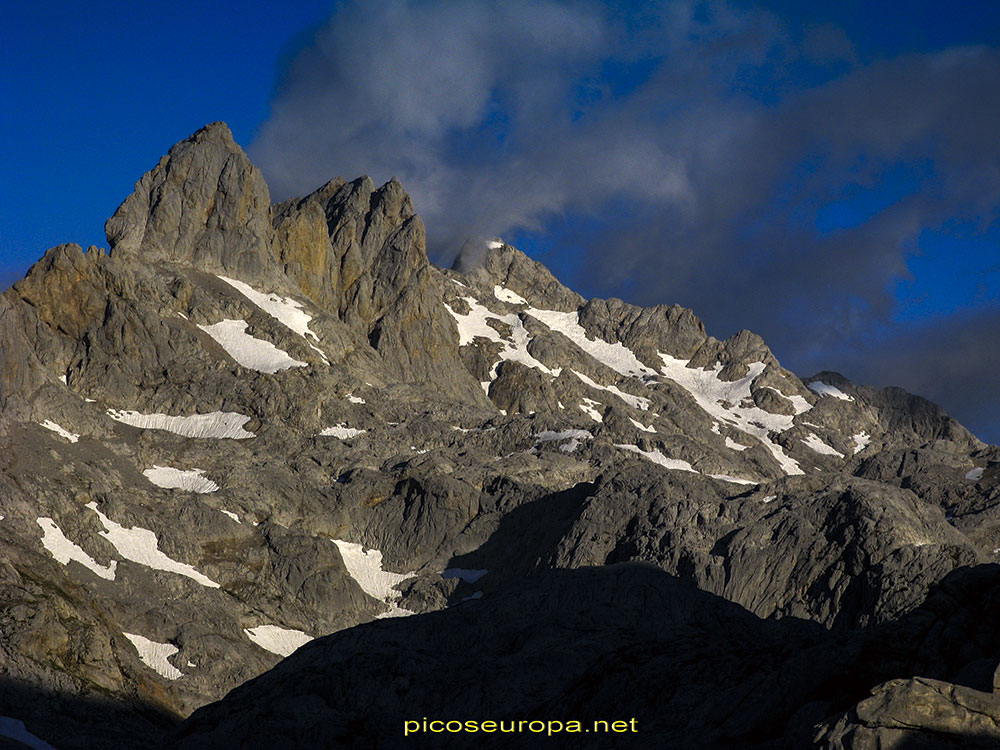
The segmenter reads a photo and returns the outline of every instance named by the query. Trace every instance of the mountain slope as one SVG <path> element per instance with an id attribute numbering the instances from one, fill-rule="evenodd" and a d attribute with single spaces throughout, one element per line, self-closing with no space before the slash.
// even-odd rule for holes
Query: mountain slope
<path id="1" fill-rule="evenodd" d="M 760 618 L 802 618 L 850 639 L 862 626 L 894 622 L 916 610 L 950 571 L 995 560 L 1000 548 L 1000 456 L 931 403 L 896 389 L 871 390 L 828 372 L 803 380 L 782 367 L 761 339 L 747 330 L 718 342 L 689 309 L 663 306 L 642 309 L 617 300 L 582 300 L 537 263 L 498 240 L 446 270 L 428 263 L 422 222 L 399 183 L 335 179 L 306 197 L 271 206 L 266 184 L 220 122 L 171 148 L 106 224 L 110 250 L 53 247 L 0 301 L 0 534 L 6 553 L 0 592 L 6 605 L 0 647 L 6 676 L 53 697 L 51 706 L 11 699 L 1 710 L 59 748 L 129 746 L 129 737 L 148 737 L 258 675 L 307 641 L 381 618 L 427 612 L 428 622 L 466 622 L 540 585 L 614 591 L 611 574 L 589 568 L 624 563 L 654 565 L 647 588 L 694 586 L 693 607 L 725 607 L 754 633 L 771 626 Z M 51 708 L 79 696 L 103 696 L 124 707 L 120 735 L 106 739 L 77 712 Z M 422 615 L 365 629 L 391 655 L 425 621 Z M 554 706 L 569 685 L 556 673 L 534 710 Z M 586 628 L 588 608 L 580 604 L 572 627 Z M 646 635 L 625 629 L 619 647 Z M 571 576 L 546 570 L 588 568 Z"/>

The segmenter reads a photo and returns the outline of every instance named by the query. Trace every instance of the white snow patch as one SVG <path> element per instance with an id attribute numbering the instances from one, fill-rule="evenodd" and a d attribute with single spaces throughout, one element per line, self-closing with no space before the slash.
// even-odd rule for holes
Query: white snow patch
<path id="1" fill-rule="evenodd" d="M 456 322 L 460 337 L 460 347 L 470 344 L 477 338 L 484 338 L 502 345 L 498 360 L 491 369 L 489 375 L 490 383 L 496 378 L 498 364 L 503 361 L 515 361 L 553 376 L 559 376 L 561 368 L 551 369 L 532 356 L 528 351 L 528 346 L 532 339 L 518 315 L 513 313 L 504 315 L 494 313 L 471 296 L 463 298 L 471 310 L 463 316 L 446 304 L 445 306 Z M 503 338 L 499 332 L 486 322 L 491 319 L 499 321 L 511 328 L 510 338 Z M 483 383 L 484 391 L 488 389 L 488 384 Z"/>
<path id="2" fill-rule="evenodd" d="M 564 452 L 574 452 L 579 446 L 581 441 L 592 439 L 592 434 L 585 430 L 570 429 L 563 431 L 544 431 L 535 435 L 537 443 L 567 440 L 570 441 L 560 446 L 560 450 Z"/>
<path id="3" fill-rule="evenodd" d="M 230 511 L 224 509 L 220 509 L 220 512 L 224 514 L 232 519 L 238 523 L 241 523 L 238 515 Z"/>
<path id="4" fill-rule="evenodd" d="M 526 312 L 553 330 L 562 333 L 593 358 L 615 371 L 627 376 L 655 375 L 656 372 L 639 361 L 633 352 L 619 342 L 610 343 L 600 339 L 589 339 L 585 330 L 579 323 L 579 312 L 566 312 L 529 308 Z"/>
<path id="5" fill-rule="evenodd" d="M 376 619 L 382 619 L 402 617 L 406 617 L 415 614 L 414 612 L 402 608 L 393 603 L 389 603 L 390 608 L 389 611 L 376 615 Z"/>
<path id="6" fill-rule="evenodd" d="M 216 483 L 204 477 L 204 470 L 200 469 L 185 470 L 155 465 L 152 469 L 147 469 L 143 473 L 150 482 L 160 487 L 168 489 L 176 489 L 203 494 L 211 493 L 216 491 L 220 488 Z"/>
<path id="7" fill-rule="evenodd" d="M 671 469 L 698 473 L 689 462 L 677 459 L 668 458 L 658 450 L 648 451 L 641 450 L 637 445 L 627 444 L 615 444 L 615 447 L 639 454 L 645 458 L 666 468 Z"/>
<path id="8" fill-rule="evenodd" d="M 259 308 L 273 317 L 294 332 L 305 338 L 311 338 L 316 341 L 320 339 L 308 328 L 313 316 L 305 312 L 302 304 L 291 298 L 285 298 L 273 293 L 268 294 L 260 292 L 243 282 L 220 275 L 220 279 L 234 287 Z"/>
<path id="9" fill-rule="evenodd" d="M 467 583 L 473 583 L 477 581 L 488 573 L 488 569 L 472 569 L 450 568 L 444 570 L 440 576 L 444 579 L 458 578 Z"/>
<path id="10" fill-rule="evenodd" d="M 169 663 L 168 658 L 180 650 L 172 644 L 155 642 L 140 635 L 129 633 L 123 633 L 130 640 L 138 652 L 142 662 L 151 668 L 163 677 L 170 680 L 175 680 L 184 675 L 182 672 Z"/>
<path id="11" fill-rule="evenodd" d="M 68 385 L 66 373 L 61 375 L 57 377 L 64 385 Z"/>
<path id="12" fill-rule="evenodd" d="M 666 468 L 700 474 L 689 462 L 679 459 L 667 458 L 660 450 L 644 451 L 637 446 L 630 444 L 615 444 L 615 447 L 636 453 L 653 462 Z M 757 485 L 754 481 L 723 474 L 708 474 L 709 477 L 723 481 L 749 485 Z"/>
<path id="13" fill-rule="evenodd" d="M 828 445 L 814 433 L 810 433 L 808 437 L 801 441 L 815 452 L 826 455 L 834 455 L 842 458 L 846 458 L 843 454 Z"/>
<path id="14" fill-rule="evenodd" d="M 854 455 L 865 449 L 871 441 L 871 437 L 865 432 L 863 431 L 854 435 L 852 438 L 854 442 Z"/>
<path id="15" fill-rule="evenodd" d="M 601 403 L 591 399 L 583 398 L 583 404 L 579 405 L 579 408 L 596 422 L 603 422 L 603 416 L 597 410 L 595 407 L 601 405 Z"/>
<path id="16" fill-rule="evenodd" d="M 293 359 L 288 353 L 269 342 L 244 333 L 248 325 L 246 321 L 226 319 L 218 323 L 207 326 L 199 325 L 198 327 L 214 339 L 236 362 L 245 367 L 262 373 L 273 374 L 281 370 L 307 366 L 307 363 Z"/>
<path id="17" fill-rule="evenodd" d="M 42 544 L 58 562 L 66 566 L 71 560 L 75 560 L 102 578 L 109 580 L 114 580 L 117 561 L 111 560 L 108 566 L 102 566 L 80 547 L 69 540 L 53 520 L 47 517 L 40 517 L 35 520 L 43 531 Z"/>
<path id="18" fill-rule="evenodd" d="M 756 406 L 741 406 L 745 399 L 751 398 L 750 384 L 764 371 L 766 365 L 762 362 L 750 363 L 747 376 L 734 381 L 723 381 L 718 376 L 723 367 L 721 363 L 717 363 L 713 369 L 686 367 L 689 361 L 677 359 L 669 354 L 658 352 L 663 364 L 662 373 L 689 392 L 700 407 L 712 417 L 759 439 L 772 454 L 788 475 L 804 474 L 796 461 L 786 454 L 781 446 L 769 438 L 769 432 L 782 432 L 792 427 L 793 417 L 768 412 Z"/>
<path id="19" fill-rule="evenodd" d="M 786 400 L 792 403 L 796 415 L 803 413 L 812 409 L 812 405 L 803 396 L 797 395 L 787 395 L 778 389 L 772 386 L 760 386 L 762 387 L 770 389 Z"/>
<path id="20" fill-rule="evenodd" d="M 365 399 L 354 395 L 349 393 L 345 396 L 349 402 L 357 404 L 364 404 L 366 403 Z"/>
<path id="21" fill-rule="evenodd" d="M 749 446 L 744 445 L 736 442 L 727 436 L 725 438 L 725 444 L 727 448 L 737 451 L 741 451 L 746 450 Z"/>
<path id="22" fill-rule="evenodd" d="M 311 641 L 313 637 L 299 630 L 282 628 L 274 625 L 262 625 L 252 628 L 245 628 L 244 632 L 251 641 L 265 650 L 283 657 L 289 656 L 301 646 Z"/>
<path id="23" fill-rule="evenodd" d="M 259 308 L 276 319 L 288 328 L 306 339 L 310 338 L 319 343 L 318 337 L 308 328 L 313 316 L 305 312 L 302 304 L 291 298 L 285 298 L 273 293 L 267 294 L 255 290 L 246 283 L 219 275 L 220 279 L 234 287 Z M 323 351 L 311 343 L 310 347 L 320 355 L 325 363 L 329 365 L 329 361 Z"/>
<path id="24" fill-rule="evenodd" d="M 713 422 L 712 425 L 711 431 L 717 434 L 721 435 L 720 427 L 718 422 Z"/>
<path id="25" fill-rule="evenodd" d="M 29 731 L 23 721 L 9 717 L 0 716 L 0 736 L 14 740 L 32 750 L 56 750 L 53 746 Z"/>
<path id="26" fill-rule="evenodd" d="M 765 504 L 772 502 L 777 499 L 777 495 L 768 495 L 763 498 L 762 501 Z"/>
<path id="27" fill-rule="evenodd" d="M 513 304 L 528 305 L 527 300 L 515 292 L 507 288 L 496 285 L 494 287 L 494 294 L 497 299 L 501 301 Z"/>
<path id="28" fill-rule="evenodd" d="M 984 468 L 978 467 L 974 468 L 965 474 L 965 479 L 971 480 L 978 481 L 982 476 L 984 472 Z"/>
<path id="29" fill-rule="evenodd" d="M 229 439 L 245 439 L 257 437 L 254 433 L 246 431 L 243 427 L 251 418 L 242 414 L 229 412 L 216 412 L 186 416 L 169 416 L 161 413 L 145 414 L 134 411 L 108 409 L 107 413 L 114 420 L 142 429 L 160 429 L 187 437 Z"/>
<path id="30" fill-rule="evenodd" d="M 182 312 L 178 311 L 177 314 L 179 317 L 185 320 L 189 320 L 187 316 Z"/>
<path id="31" fill-rule="evenodd" d="M 830 396 L 847 401 L 854 401 L 853 397 L 844 393 L 834 386 L 820 381 L 816 381 L 808 384 L 808 388 L 813 391 L 822 396 Z"/>
<path id="32" fill-rule="evenodd" d="M 648 410 L 651 402 L 647 398 L 636 396 L 623 392 L 615 386 L 606 386 L 599 384 L 587 376 L 575 370 L 571 370 L 577 377 L 587 385 L 593 388 L 609 392 L 616 396 L 632 407 L 644 411 Z"/>
<path id="33" fill-rule="evenodd" d="M 401 574 L 383 570 L 381 551 L 372 548 L 365 551 L 361 544 L 333 539 L 333 543 L 337 545 L 349 574 L 358 584 L 365 593 L 380 601 L 391 603 L 399 599 L 401 595 L 394 587 L 403 581 L 416 576 L 415 572 Z"/>
<path id="34" fill-rule="evenodd" d="M 85 505 L 97 514 L 106 531 L 99 533 L 113 545 L 121 556 L 130 561 L 155 569 L 179 574 L 188 577 L 206 587 L 219 588 L 219 584 L 213 581 L 196 570 L 193 566 L 173 560 L 158 549 L 158 541 L 155 532 L 140 527 L 126 528 L 112 521 L 99 510 L 96 501 Z"/>
<path id="35" fill-rule="evenodd" d="M 323 430 L 318 434 L 321 436 L 330 436 L 342 439 L 349 439 L 358 436 L 367 432 L 367 430 L 347 427 L 345 423 L 341 423 Z"/>
<path id="36" fill-rule="evenodd" d="M 645 426 L 640 422 L 630 417 L 629 419 L 636 428 L 644 432 L 651 433 L 656 433 L 656 429 L 652 426 Z"/>
<path id="37" fill-rule="evenodd" d="M 44 422 L 38 423 L 43 427 L 58 434 L 73 444 L 79 441 L 80 435 L 69 432 L 59 425 L 50 420 L 45 420 Z"/>
<path id="38" fill-rule="evenodd" d="M 724 474 L 709 474 L 708 476 L 715 479 L 728 482 L 746 485 L 756 485 L 759 483 L 752 480 L 732 476 Z"/>

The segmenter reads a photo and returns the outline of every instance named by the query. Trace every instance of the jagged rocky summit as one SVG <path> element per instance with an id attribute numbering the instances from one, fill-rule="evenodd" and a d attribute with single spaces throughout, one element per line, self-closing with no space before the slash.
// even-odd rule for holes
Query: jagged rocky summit
<path id="1" fill-rule="evenodd" d="M 861 387 L 830 371 L 803 380 L 782 367 L 761 339 L 747 331 L 716 341 L 689 309 L 582 299 L 517 249 L 495 240 L 447 270 L 427 261 L 424 227 L 400 183 L 334 179 L 307 196 L 272 205 L 265 181 L 220 122 L 174 145 L 107 222 L 109 250 L 54 247 L 0 299 L 0 667 L 0 733 L 9 747 L 409 747 L 402 725 L 411 715 L 468 718 L 638 719 L 638 746 L 888 748 L 990 745 L 1000 739 L 1000 697 L 993 691 L 1000 650 L 997 609 L 1000 544 L 1000 450 L 982 443 L 935 405 L 898 389 Z M 536 737 L 437 737 L 446 746 L 532 747 Z M 597 735 L 573 740 L 578 747 L 605 747 Z"/>

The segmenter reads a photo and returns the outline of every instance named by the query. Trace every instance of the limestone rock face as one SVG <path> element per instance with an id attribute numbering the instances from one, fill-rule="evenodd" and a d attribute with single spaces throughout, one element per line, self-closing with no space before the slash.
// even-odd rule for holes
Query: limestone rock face
<path id="1" fill-rule="evenodd" d="M 224 123 L 212 123 L 176 145 L 137 183 L 134 191 L 107 222 L 106 231 L 112 254 L 144 263 L 163 261 L 191 264 L 207 270 L 224 270 L 234 275 L 250 278 L 259 277 L 272 261 L 269 191 L 259 169 L 251 164 Z"/>
<path id="2" fill-rule="evenodd" d="M 290 200 L 278 207 L 275 218 L 276 254 L 299 289 L 364 337 L 393 369 L 415 381 L 434 381 L 438 388 L 465 399 L 480 400 L 474 382 L 466 376 L 455 351 L 452 324 L 441 302 L 440 281 L 427 260 L 424 227 L 403 187 L 394 179 L 377 189 L 367 176 L 347 183 L 337 178 L 303 199 Z"/>
<path id="3" fill-rule="evenodd" d="M 172 147 L 107 223 L 110 250 L 53 247 L 0 301 L 0 713 L 57 748 L 344 746 L 396 748 L 402 721 L 412 715 L 637 719 L 649 747 L 875 747 L 932 736 L 973 737 L 992 708 L 991 680 L 999 651 L 996 564 L 1000 557 L 1000 448 L 982 444 L 935 405 L 898 389 L 869 389 L 828 370 L 804 379 L 784 368 L 760 337 L 746 330 L 718 341 L 689 309 L 580 298 L 540 264 L 498 239 L 469 247 L 452 269 L 428 261 L 423 224 L 401 184 L 335 178 L 308 195 L 271 206 L 264 179 L 218 122 Z M 495 736 L 482 746 L 530 747 L 534 737 Z M 573 746 L 605 747 L 593 733 Z"/>
<path id="4" fill-rule="evenodd" d="M 842 719 L 834 726 L 820 735 L 821 747 L 857 750 L 881 748 L 941 748 L 948 747 L 981 748 L 995 747 L 1000 740 L 1000 697 L 993 693 L 986 693 L 962 686 L 925 678 L 915 677 L 890 681 L 875 688 L 872 696 L 857 705 L 850 716 Z"/>

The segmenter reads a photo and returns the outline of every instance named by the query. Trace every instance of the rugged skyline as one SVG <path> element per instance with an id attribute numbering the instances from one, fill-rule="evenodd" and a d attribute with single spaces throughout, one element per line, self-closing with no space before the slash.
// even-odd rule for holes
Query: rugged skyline
<path id="1" fill-rule="evenodd" d="M 1000 442 L 1000 402 L 995 394 L 1000 288 L 995 91 L 998 87 L 997 10 L 989 4 L 966 4 L 958 14 L 931 3 L 912 3 L 904 15 L 886 4 L 834 4 L 804 11 L 786 3 L 503 3 L 434 3 L 341 4 L 331 17 L 322 3 L 304 5 L 266 24 L 256 15 L 157 8 L 63 14 L 43 25 L 44 7 L 25 9 L 7 28 L 13 53 L 3 82 L 18 113 L 3 123 L 8 162 L 2 223 L 4 285 L 20 275 L 48 246 L 71 240 L 104 245 L 100 224 L 158 155 L 155 147 L 216 118 L 228 120 L 262 168 L 277 199 L 307 192 L 334 176 L 399 177 L 427 224 L 432 260 L 447 264 L 467 235 L 498 235 L 549 265 L 561 280 L 587 296 L 617 296 L 637 304 L 676 303 L 691 307 L 721 339 L 746 326 L 765 338 L 787 366 L 803 376 L 829 368 L 871 385 L 897 384 L 937 401 L 986 441 Z M 129 64 L 150 43 L 184 50 L 137 66 Z M 56 207 L 42 198 L 55 183 L 64 189 Z"/>
<path id="2" fill-rule="evenodd" d="M 826 372 L 803 381 L 781 365 L 763 339 L 744 330 L 720 342 L 687 308 L 583 298 L 513 246 L 489 240 L 467 270 L 439 269 L 427 260 L 425 226 L 399 181 L 333 180 L 310 194 L 274 204 L 262 172 L 218 121 L 173 145 L 106 222 L 111 251 L 59 245 L 0 298 L 0 663 L 0 735 L 65 750 L 262 747 L 411 747 L 403 726 L 412 716 L 551 717 L 557 721 L 633 720 L 644 746 L 850 749 L 995 745 L 1000 724 L 996 579 L 1000 552 L 1000 447 L 983 444 L 934 404 L 896 388 L 874 389 Z M 597 725 L 579 747 L 604 746 Z M 507 735 L 474 744 L 511 748 Z M 455 735 L 443 746 L 467 748 L 469 738 Z"/>

